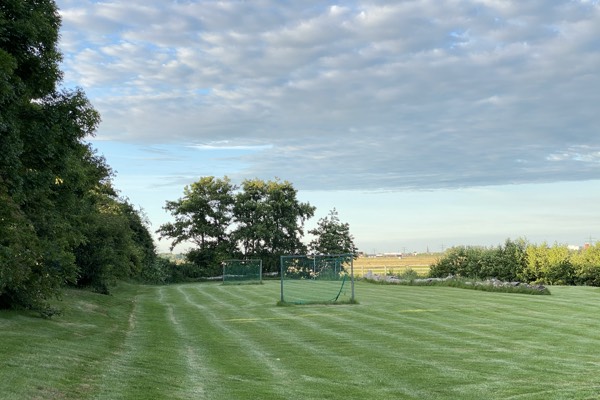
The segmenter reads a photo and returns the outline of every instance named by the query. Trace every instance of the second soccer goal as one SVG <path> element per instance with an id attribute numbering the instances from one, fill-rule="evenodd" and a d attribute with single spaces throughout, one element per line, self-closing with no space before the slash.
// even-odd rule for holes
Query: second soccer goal
<path id="1" fill-rule="evenodd" d="M 231 260 L 226 260 L 222 263 L 223 267 L 223 284 L 262 284 L 262 260 L 258 259 L 233 259 Z"/>

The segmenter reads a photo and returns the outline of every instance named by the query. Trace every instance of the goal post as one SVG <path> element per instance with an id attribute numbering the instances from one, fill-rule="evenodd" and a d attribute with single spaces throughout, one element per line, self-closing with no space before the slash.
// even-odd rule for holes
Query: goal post
<path id="1" fill-rule="evenodd" d="M 223 261 L 222 265 L 223 267 L 223 284 L 262 284 L 262 259 L 232 259 Z"/>
<path id="2" fill-rule="evenodd" d="M 353 254 L 308 255 L 285 255 L 280 258 L 281 293 L 280 300 L 281 304 L 310 304 L 355 303 L 354 287 Z"/>

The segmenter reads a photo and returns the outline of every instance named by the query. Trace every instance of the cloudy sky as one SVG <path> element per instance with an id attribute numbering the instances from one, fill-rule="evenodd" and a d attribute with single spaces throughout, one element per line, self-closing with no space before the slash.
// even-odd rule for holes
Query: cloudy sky
<path id="1" fill-rule="evenodd" d="M 401 0 L 339 1 L 57 0 L 63 20 L 61 45 L 65 87 L 81 86 L 104 119 L 92 143 L 118 173 L 114 183 L 123 194 L 146 211 L 154 230 L 171 218 L 162 208 L 166 200 L 181 198 L 184 186 L 204 176 L 230 177 L 235 183 L 250 178 L 289 180 L 299 191 L 299 198 L 318 207 L 309 227 L 335 207 L 342 221 L 349 223 L 359 249 L 369 252 L 440 250 L 453 245 L 498 245 L 507 238 L 577 244 L 600 239 L 600 2 L 596 0 Z M 163 239 L 160 249 L 169 247 Z"/>

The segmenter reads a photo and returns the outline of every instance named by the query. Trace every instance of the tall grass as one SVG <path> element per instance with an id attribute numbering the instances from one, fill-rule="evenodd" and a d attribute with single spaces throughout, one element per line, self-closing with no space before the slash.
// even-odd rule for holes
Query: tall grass
<path id="1" fill-rule="evenodd" d="M 587 287 L 552 287 L 552 296 L 531 296 L 463 290 L 445 287 L 382 286 L 356 282 L 358 305 L 277 307 L 279 283 L 268 281 L 263 285 L 225 285 L 209 283 L 152 287 L 121 285 L 112 297 L 69 290 L 62 304 L 63 314 L 50 320 L 16 312 L 0 312 L 0 398 L 7 399 L 589 399 L 600 397 L 600 290 Z"/>

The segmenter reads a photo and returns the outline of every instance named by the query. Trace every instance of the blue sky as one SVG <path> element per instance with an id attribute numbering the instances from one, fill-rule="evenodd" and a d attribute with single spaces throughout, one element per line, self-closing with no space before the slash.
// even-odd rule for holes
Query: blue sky
<path id="1" fill-rule="evenodd" d="M 81 86 L 104 119 L 92 143 L 117 172 L 115 183 L 120 192 L 145 210 L 154 230 L 171 218 L 162 208 L 166 201 L 180 198 L 184 186 L 204 176 L 228 176 L 236 183 L 248 178 L 284 179 L 293 183 L 302 199 L 318 207 L 308 229 L 335 207 L 342 221 L 349 223 L 359 249 L 369 252 L 440 250 L 455 245 L 498 245 L 508 238 L 524 237 L 533 242 L 580 244 L 600 236 L 600 113 L 600 5 L 598 1 L 423 0 L 387 1 L 193 1 L 135 0 L 125 1 L 57 0 L 63 20 L 61 43 L 65 87 Z M 158 243 L 162 251 L 169 246 L 164 240 Z"/>

